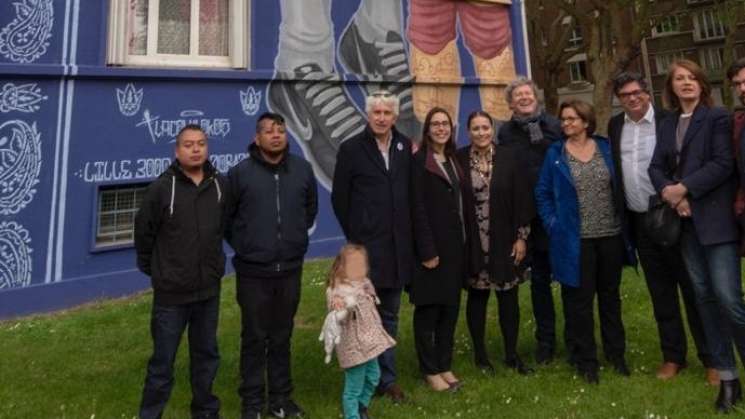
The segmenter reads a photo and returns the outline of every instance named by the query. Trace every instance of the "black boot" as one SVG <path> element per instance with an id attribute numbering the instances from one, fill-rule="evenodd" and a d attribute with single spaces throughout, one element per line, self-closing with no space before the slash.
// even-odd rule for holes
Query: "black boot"
<path id="1" fill-rule="evenodd" d="M 361 403 L 359 403 L 359 415 L 360 419 L 370 419 L 369 415 L 368 414 L 368 408 Z"/>
<path id="2" fill-rule="evenodd" d="M 580 375 L 587 383 L 592 384 L 599 384 L 599 374 L 597 368 L 589 368 L 585 369 L 577 369 Z"/>
<path id="3" fill-rule="evenodd" d="M 721 380 L 720 385 L 720 390 L 715 406 L 718 413 L 730 413 L 736 403 L 742 399 L 742 394 L 741 385 L 739 379 L 735 379 L 731 380 Z"/>
<path id="4" fill-rule="evenodd" d="M 506 366 L 514 370 L 521 375 L 529 375 L 535 372 L 533 369 L 525 365 L 519 357 L 515 355 L 515 357 L 506 360 L 505 363 Z"/>

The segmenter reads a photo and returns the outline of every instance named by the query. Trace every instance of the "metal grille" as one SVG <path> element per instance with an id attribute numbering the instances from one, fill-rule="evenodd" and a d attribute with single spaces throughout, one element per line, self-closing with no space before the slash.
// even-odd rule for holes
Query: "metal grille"
<path id="1" fill-rule="evenodd" d="M 112 187 L 99 190 L 96 238 L 96 246 L 104 246 L 128 244 L 132 244 L 134 239 L 134 219 L 144 197 L 146 186 L 136 186 L 128 185 L 119 187 Z"/>

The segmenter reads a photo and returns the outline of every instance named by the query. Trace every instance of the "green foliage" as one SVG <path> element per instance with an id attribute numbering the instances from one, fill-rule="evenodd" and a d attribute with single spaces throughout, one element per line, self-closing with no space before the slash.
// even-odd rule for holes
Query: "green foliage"
<path id="1" fill-rule="evenodd" d="M 405 405 L 393 405 L 388 400 L 374 399 L 369 413 L 376 418 L 646 418 L 713 418 L 713 403 L 718 390 L 704 385 L 704 371 L 690 343 L 689 368 L 671 382 L 662 382 L 653 377 L 661 358 L 655 324 L 644 279 L 627 269 L 622 286 L 624 317 L 628 342 L 627 359 L 634 372 L 630 378 L 618 377 L 606 364 L 601 373 L 601 385 L 591 387 L 577 377 L 564 360 L 564 353 L 550 366 L 538 367 L 535 376 L 523 377 L 501 367 L 502 344 L 497 325 L 495 299 L 490 300 L 488 344 L 492 361 L 497 367 L 497 377 L 486 377 L 473 367 L 469 338 L 463 314 L 458 325 L 454 371 L 466 383 L 460 392 L 434 394 L 425 387 L 418 371 L 412 333 L 412 309 L 405 297 L 402 305 L 398 352 L 400 382 L 410 400 Z M 97 303 L 69 311 L 0 323 L 0 418 L 132 418 L 136 416 L 146 364 L 151 348 L 149 329 L 150 292 L 133 298 Z M 303 294 L 293 341 L 293 369 L 296 401 L 315 419 L 339 418 L 341 414 L 340 403 L 343 375 L 334 360 L 330 366 L 324 364 L 322 346 L 317 340 L 320 326 L 325 315 L 323 285 L 329 260 L 307 262 L 305 269 Z M 238 379 L 240 314 L 235 301 L 234 281 L 226 278 L 223 291 L 219 336 L 222 360 L 214 389 L 223 402 L 223 418 L 239 417 Z M 166 414 L 167 418 L 189 418 L 188 351 L 184 339 L 177 362 L 176 385 Z M 525 361 L 531 364 L 534 345 L 529 285 L 521 287 L 522 321 L 519 348 Z"/>

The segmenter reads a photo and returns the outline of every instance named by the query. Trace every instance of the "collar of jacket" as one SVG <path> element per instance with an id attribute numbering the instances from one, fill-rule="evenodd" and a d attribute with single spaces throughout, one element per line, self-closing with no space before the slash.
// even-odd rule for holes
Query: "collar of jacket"
<path id="1" fill-rule="evenodd" d="M 258 145 L 254 142 L 251 143 L 248 148 L 248 151 L 251 157 L 265 167 L 271 170 L 277 170 L 280 168 L 286 168 L 286 163 L 289 152 L 289 140 L 287 146 L 284 151 L 280 160 L 278 163 L 272 163 L 266 160 L 260 151 Z"/>
<path id="2" fill-rule="evenodd" d="M 169 167 L 161 176 L 174 176 L 179 180 L 188 181 L 193 183 L 191 179 L 185 174 L 178 160 L 175 158 Z M 216 175 L 217 171 L 208 158 L 205 162 L 203 166 L 204 180 L 207 180 L 212 178 Z M 204 184 L 203 180 L 202 184 Z"/>
<path id="3" fill-rule="evenodd" d="M 391 129 L 391 136 L 390 147 L 394 147 L 396 142 L 400 141 L 400 137 L 401 135 L 394 125 Z M 370 127 L 369 123 L 365 127 L 365 138 L 373 143 L 377 147 L 376 138 L 374 133 Z"/>
<path id="4" fill-rule="evenodd" d="M 451 180 L 443 170 L 440 164 L 436 160 L 435 154 L 431 147 L 425 147 L 422 151 L 426 152 L 424 165 L 426 170 L 438 176 L 448 183 L 455 184 L 459 183 L 462 178 L 463 180 L 463 174 L 460 167 L 455 160 L 453 156 L 445 156 L 452 166 L 458 179 Z"/>

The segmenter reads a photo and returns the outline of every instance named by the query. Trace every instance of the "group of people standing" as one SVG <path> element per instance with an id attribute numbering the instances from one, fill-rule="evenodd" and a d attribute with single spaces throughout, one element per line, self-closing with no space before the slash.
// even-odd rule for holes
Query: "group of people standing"
<path id="1" fill-rule="evenodd" d="M 485 342 L 487 306 L 492 289 L 496 295 L 506 366 L 525 376 L 533 371 L 516 352 L 520 319 L 518 286 L 530 279 L 538 365 L 551 363 L 557 355 L 556 319 L 551 280 L 560 282 L 565 324 L 563 336 L 569 362 L 588 383 L 600 382 L 594 320 L 596 295 L 604 356 L 618 374 L 629 375 L 620 293 L 622 267 L 642 264 L 658 328 L 663 359 L 655 375 L 662 380 L 672 379 L 687 365 L 686 335 L 678 292 L 682 295 L 687 321 L 709 384 L 721 387 L 714 408 L 726 414 L 743 398 L 732 345 L 745 357 L 745 311 L 740 278 L 741 231 L 745 197 L 739 182 L 745 165 L 738 156 L 745 137 L 745 116 L 712 106 L 710 85 L 699 65 L 683 59 L 671 65 L 664 96 L 668 111 L 653 106 L 645 80 L 636 73 L 621 73 L 613 87 L 624 112 L 610 119 L 607 138 L 597 135 L 593 107 L 579 99 L 561 103 L 557 119 L 539 108 L 535 83 L 520 76 L 506 88 L 506 100 L 514 115 L 498 127 L 487 113 L 475 110 L 467 119 L 468 146 L 456 149 L 455 123 L 445 108 L 430 109 L 424 121 L 421 141 L 417 147 L 394 127 L 399 111 L 398 96 L 382 90 L 366 98 L 367 125 L 364 131 L 340 145 L 333 178 L 332 207 L 347 240 L 332 268 L 327 289 L 329 316 L 323 327 L 346 375 L 342 404 L 345 418 L 369 418 L 368 407 L 374 392 L 399 402 L 406 398 L 396 379 L 395 350 L 400 304 L 405 289 L 414 308 L 413 332 L 420 371 L 433 391 L 455 391 L 463 384 L 452 368 L 453 348 L 462 290 L 466 289 L 466 321 L 473 343 L 474 362 L 483 372 L 494 373 Z M 236 253 L 237 296 L 242 318 L 240 371 L 242 418 L 303 417 L 304 411 L 291 399 L 290 346 L 294 317 L 300 297 L 302 264 L 317 211 L 316 183 L 309 163 L 289 152 L 283 117 L 269 113 L 260 116 L 249 157 L 223 177 L 207 161 L 207 137 L 199 126 L 187 126 L 178 134 L 174 164 L 150 186 L 135 223 L 138 266 L 153 279 L 154 297 L 151 325 L 154 351 L 148 365 L 140 417 L 160 417 L 173 385 L 173 364 L 181 334 L 189 327 L 193 418 L 219 417 L 219 401 L 211 389 L 219 360 L 216 341 L 220 280 L 224 272 L 223 235 Z M 647 231 L 645 221 L 653 201 L 671 207 L 681 219 L 680 238 L 673 243 L 662 243 Z M 739 60 L 728 74 L 745 105 L 745 60 Z"/>

